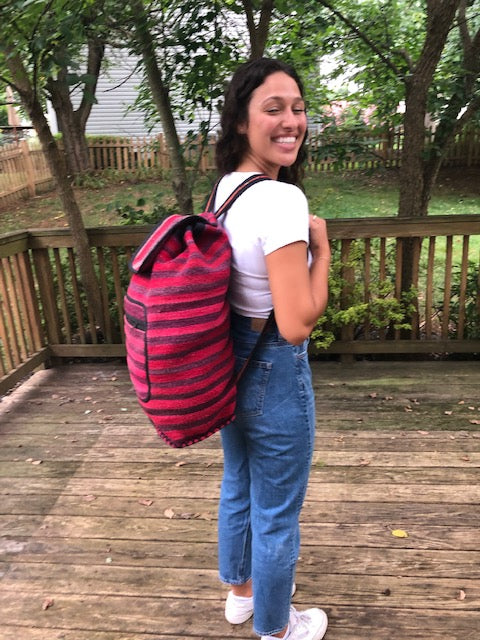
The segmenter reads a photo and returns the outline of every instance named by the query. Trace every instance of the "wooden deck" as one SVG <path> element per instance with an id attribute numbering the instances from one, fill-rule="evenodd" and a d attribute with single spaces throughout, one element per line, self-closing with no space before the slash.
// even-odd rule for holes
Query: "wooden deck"
<path id="1" fill-rule="evenodd" d="M 0 404 L 0 639 L 7 640 L 162 640 L 253 638 L 250 622 L 234 628 L 223 619 L 225 589 L 216 578 L 216 513 L 222 461 L 218 435 L 193 448 L 176 451 L 163 445 L 146 422 L 133 397 L 125 366 L 119 362 L 70 365 L 37 373 Z M 330 625 L 326 640 L 477 640 L 480 636 L 480 362 L 314 364 L 318 425 L 314 463 L 302 520 L 302 547 L 294 602 L 299 608 L 320 605 L 329 613 Z M 408 537 L 395 537 L 394 530 L 404 531 Z"/>

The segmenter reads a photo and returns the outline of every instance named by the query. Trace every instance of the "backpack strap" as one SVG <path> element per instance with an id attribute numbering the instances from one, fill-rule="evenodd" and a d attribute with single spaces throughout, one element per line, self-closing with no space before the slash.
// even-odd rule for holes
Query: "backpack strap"
<path id="1" fill-rule="evenodd" d="M 218 218 L 226 212 L 230 208 L 240 195 L 241 195 L 251 186 L 259 182 L 272 179 L 263 174 L 255 174 L 248 177 L 239 185 L 237 187 L 215 212 L 215 217 Z M 214 205 L 218 187 L 222 177 L 216 183 L 211 193 L 205 208 L 205 211 L 210 212 L 214 212 Z"/>
<path id="2" fill-rule="evenodd" d="M 217 218 L 226 213 L 233 204 L 250 186 L 263 181 L 272 179 L 264 174 L 255 174 L 246 178 L 230 195 L 215 212 L 215 217 Z M 274 310 L 272 309 L 266 322 L 253 348 L 250 352 L 240 371 L 237 373 L 236 382 L 238 383 L 244 374 L 255 353 L 262 342 L 265 335 L 274 325 L 275 321 L 274 316 Z M 209 198 L 205 210 L 209 212 L 213 212 L 216 195 L 219 184 L 222 178 L 217 180 Z"/>
<path id="3" fill-rule="evenodd" d="M 259 182 L 263 182 L 266 180 L 272 180 L 268 176 L 262 173 L 257 173 L 252 176 L 249 176 L 242 182 L 238 186 L 220 206 L 215 213 L 215 217 L 218 218 L 225 213 L 240 196 L 250 187 Z M 275 324 L 275 316 L 272 309 L 262 330 L 252 350 L 251 350 L 237 375 L 236 382 L 238 383 L 242 377 L 266 334 Z M 214 213 L 214 207 L 218 186 L 222 178 L 219 178 L 215 184 L 204 210 Z"/>
<path id="4" fill-rule="evenodd" d="M 238 383 L 244 374 L 254 355 L 258 348 L 261 344 L 267 332 L 273 327 L 275 323 L 274 310 L 272 309 L 256 342 L 254 346 L 247 357 L 243 365 L 237 375 L 236 379 L 236 383 Z"/>

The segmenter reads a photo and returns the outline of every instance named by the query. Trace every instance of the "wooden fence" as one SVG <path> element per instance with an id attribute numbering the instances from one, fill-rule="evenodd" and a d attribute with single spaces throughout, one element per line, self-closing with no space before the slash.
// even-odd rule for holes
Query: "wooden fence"
<path id="1" fill-rule="evenodd" d="M 309 145 L 308 170 L 315 172 L 330 171 L 341 166 L 343 170 L 372 169 L 380 167 L 399 167 L 404 134 L 400 130 L 392 131 L 372 130 L 353 139 L 347 138 L 344 145 L 328 140 L 327 135 L 311 135 Z M 90 164 L 93 171 L 143 172 L 169 170 L 171 165 L 163 134 L 155 137 L 142 139 L 117 138 L 91 139 L 89 143 Z M 23 141 L 0 148 L 0 206 L 5 206 L 19 199 L 35 195 L 38 189 L 54 185 L 47 163 L 41 150 L 31 142 Z M 480 129 L 471 129 L 460 133 L 450 147 L 443 166 L 480 166 Z M 198 166 L 203 173 L 214 169 L 214 140 L 205 148 L 199 143 L 191 142 L 184 147 L 188 167 Z M 337 155 L 333 152 L 336 145 Z"/>
<path id="2" fill-rule="evenodd" d="M 17 143 L 11 143 L 0 147 L 0 205 L 8 205 L 25 198 L 34 196 L 40 191 L 52 188 L 54 184 L 44 153 L 36 139 L 28 140 L 22 140 Z"/>
<path id="3" fill-rule="evenodd" d="M 480 215 L 462 216 L 431 216 L 427 220 L 384 218 L 328 221 L 328 229 L 335 255 L 341 262 L 342 290 L 335 304 L 351 304 L 349 297 L 354 286 L 361 302 L 369 304 L 399 296 L 402 247 L 407 238 L 420 238 L 414 260 L 414 283 L 418 291 L 413 319 L 416 329 L 408 340 L 388 325 L 378 326 L 375 318 L 367 317 L 361 322 L 344 326 L 329 349 L 317 353 L 352 355 L 357 354 L 408 354 L 480 353 Z M 91 329 L 91 316 L 79 282 L 76 256 L 69 231 L 60 229 L 0 235 L 0 395 L 39 365 L 55 357 L 116 357 L 125 355 L 123 332 L 123 296 L 129 277 L 127 263 L 135 247 L 142 243 L 149 227 L 123 226 L 88 230 L 96 266 L 105 313 L 104 321 L 106 328 L 103 334 Z M 377 294 L 378 283 L 388 283 L 390 288 L 382 286 L 383 293 Z M 352 248 L 357 257 L 352 263 Z"/>

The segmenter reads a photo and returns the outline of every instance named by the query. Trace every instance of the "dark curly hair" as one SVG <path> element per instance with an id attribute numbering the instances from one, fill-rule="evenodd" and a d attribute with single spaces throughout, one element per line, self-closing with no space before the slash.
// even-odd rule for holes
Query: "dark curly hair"
<path id="1" fill-rule="evenodd" d="M 278 72 L 284 72 L 295 80 L 303 97 L 303 84 L 293 67 L 281 61 L 267 58 L 260 58 L 241 65 L 234 74 L 226 90 L 221 118 L 221 133 L 216 145 L 216 163 L 218 171 L 222 175 L 236 170 L 248 150 L 248 140 L 246 135 L 238 132 L 238 125 L 248 121 L 248 107 L 253 91 L 261 85 L 269 75 Z M 299 185 L 303 176 L 302 165 L 307 156 L 305 143 L 307 135 L 306 134 L 296 160 L 290 167 L 280 167 L 278 179 L 285 182 Z"/>

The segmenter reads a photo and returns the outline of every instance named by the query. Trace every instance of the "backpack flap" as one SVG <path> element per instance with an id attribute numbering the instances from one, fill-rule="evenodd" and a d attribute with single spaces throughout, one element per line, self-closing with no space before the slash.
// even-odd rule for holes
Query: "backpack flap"
<path id="1" fill-rule="evenodd" d="M 142 273 L 150 271 L 157 255 L 170 237 L 174 235 L 180 238 L 184 235 L 186 228 L 191 227 L 194 231 L 204 229 L 205 224 L 215 224 L 214 220 L 208 219 L 201 215 L 189 215 L 173 214 L 168 217 L 157 226 L 135 252 L 129 264 L 130 271 L 135 274 Z"/>

